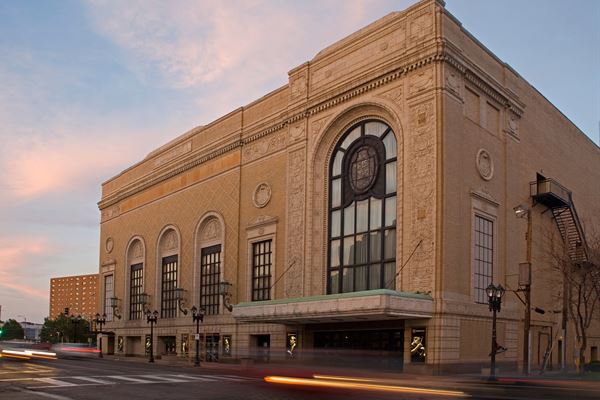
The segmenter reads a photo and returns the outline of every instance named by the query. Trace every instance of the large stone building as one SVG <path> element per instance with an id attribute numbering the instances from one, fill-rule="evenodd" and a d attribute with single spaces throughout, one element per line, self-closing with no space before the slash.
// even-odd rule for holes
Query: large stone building
<path id="1" fill-rule="evenodd" d="M 105 350 L 143 356 L 150 331 L 143 311 L 159 311 L 155 332 L 157 353 L 187 357 L 194 352 L 195 325 L 186 310 L 194 306 L 206 310 L 199 337 L 205 359 L 289 356 L 327 360 L 358 353 L 399 369 L 441 371 L 459 366 L 478 368 L 489 363 L 491 320 L 485 289 L 492 282 L 508 288 L 498 320 L 498 342 L 507 349 L 497 361 L 513 368 L 523 359 L 525 310 L 519 299 L 519 265 L 527 260 L 527 243 L 531 243 L 531 308 L 561 310 L 562 276 L 545 262 L 550 250 L 544 238 L 555 233 L 562 243 L 584 243 L 582 224 L 597 225 L 600 214 L 600 149 L 517 73 L 471 36 L 438 0 L 424 0 L 401 12 L 392 13 L 318 53 L 313 59 L 289 71 L 289 84 L 204 126 L 197 127 L 161 147 L 102 185 L 100 273 L 101 300 L 109 317 Z M 562 313 L 531 314 L 531 364 L 541 365 L 546 349 L 553 348 L 550 364 L 557 365 L 563 356 L 571 364 L 576 342 L 570 330 L 565 345 L 560 334 Z M 526 242 L 527 220 L 516 218 L 513 207 L 528 203 L 532 234 Z M 597 352 L 600 337 L 591 335 L 587 357 Z M 229 282 L 227 297 L 220 294 L 221 282 Z M 560 222 L 574 227 L 567 231 L 559 230 Z"/>
<path id="2" fill-rule="evenodd" d="M 84 275 L 61 277 L 51 278 L 50 285 L 49 318 L 56 318 L 59 314 L 63 314 L 68 307 L 70 315 L 79 315 L 91 319 L 96 313 L 98 309 L 98 296 L 99 274 L 88 274 Z"/>

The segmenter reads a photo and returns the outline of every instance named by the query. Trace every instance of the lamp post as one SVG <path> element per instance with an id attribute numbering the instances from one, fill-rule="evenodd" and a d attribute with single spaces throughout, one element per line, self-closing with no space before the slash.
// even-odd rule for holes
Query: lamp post
<path id="1" fill-rule="evenodd" d="M 149 312 L 146 314 L 147 318 L 147 323 L 149 323 L 151 328 L 150 341 L 150 357 L 149 361 L 150 363 L 154 363 L 153 347 L 153 326 L 156 324 L 157 320 L 159 314 L 157 310 L 156 310 L 152 312 L 147 311 Z"/>
<path id="2" fill-rule="evenodd" d="M 73 325 L 74 331 L 74 336 L 73 340 L 76 344 L 77 342 L 77 327 L 82 319 L 80 315 L 79 315 L 75 317 L 71 317 L 71 321 Z"/>
<path id="3" fill-rule="evenodd" d="M 530 209 L 527 205 L 523 204 L 514 208 L 515 215 L 519 218 L 527 217 L 527 233 L 526 235 L 527 249 L 526 263 L 520 263 L 519 280 L 519 285 L 523 287 L 520 290 L 524 292 L 525 302 L 524 329 L 523 352 L 523 374 L 527 376 L 530 372 L 530 353 L 531 339 L 530 335 L 531 321 L 531 286 L 532 274 L 531 270 L 532 252 L 532 214 Z"/>
<path id="4" fill-rule="evenodd" d="M 223 298 L 224 302 L 223 303 L 225 308 L 230 312 L 232 312 L 233 306 L 231 303 L 231 299 L 232 295 L 230 290 L 233 285 L 227 281 L 221 281 L 219 284 L 219 294 L 224 297 Z"/>
<path id="5" fill-rule="evenodd" d="M 106 314 L 102 314 L 102 318 L 98 312 L 95 316 L 95 320 L 97 325 L 99 325 L 99 337 L 98 341 L 99 345 L 99 358 L 103 358 L 102 349 L 102 327 L 106 322 Z"/>
<path id="6" fill-rule="evenodd" d="M 113 315 L 119 319 L 121 319 L 122 316 L 121 316 L 119 308 L 119 298 L 115 297 L 111 297 L 110 300 L 110 305 L 113 311 Z"/>
<path id="7" fill-rule="evenodd" d="M 200 345 L 199 324 L 203 321 L 204 313 L 204 308 L 197 309 L 194 305 L 191 309 L 193 321 L 196 323 L 196 333 L 195 338 L 196 348 L 196 352 L 194 366 L 200 366 L 200 358 L 199 349 Z"/>
<path id="8" fill-rule="evenodd" d="M 505 290 L 501 285 L 495 286 L 491 283 L 486 289 L 486 292 L 488 297 L 489 309 L 493 312 L 492 329 L 491 355 L 491 359 L 490 374 L 489 381 L 496 381 L 495 371 L 496 365 L 496 355 L 498 346 L 496 340 L 496 313 L 500 312 L 501 306 L 501 300 Z"/>

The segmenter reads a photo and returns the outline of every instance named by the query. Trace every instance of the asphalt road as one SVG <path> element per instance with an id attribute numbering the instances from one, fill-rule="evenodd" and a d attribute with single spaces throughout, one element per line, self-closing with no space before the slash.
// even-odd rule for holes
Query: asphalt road
<path id="1" fill-rule="evenodd" d="M 228 368 L 204 363 L 199 369 L 189 365 L 150 364 L 141 360 L 90 359 L 22 361 L 0 358 L 0 399 L 104 400 L 203 399 L 219 400 L 224 399 L 261 400 L 331 399 L 336 400 L 369 399 L 439 399 L 446 398 L 503 399 L 600 399 L 600 384 L 596 382 L 576 382 L 545 380 L 516 381 L 510 379 L 491 384 L 479 379 L 465 379 L 461 377 L 414 377 L 400 374 L 396 377 L 384 376 L 349 380 L 339 378 L 340 371 L 333 377 L 314 378 L 305 368 L 296 370 L 272 365 L 246 369 L 240 368 Z M 293 376 L 301 379 L 284 383 L 269 383 L 263 378 L 267 375 Z M 344 377 L 358 376 L 350 371 L 344 371 Z"/>

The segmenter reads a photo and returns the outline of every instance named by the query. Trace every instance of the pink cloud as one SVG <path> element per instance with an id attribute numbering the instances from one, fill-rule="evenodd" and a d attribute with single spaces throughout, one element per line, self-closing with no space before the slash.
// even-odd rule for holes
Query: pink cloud
<path id="1" fill-rule="evenodd" d="M 13 245 L 0 244 L 0 260 L 2 260 L 2 264 L 0 264 L 0 286 L 11 289 L 26 295 L 33 296 L 43 299 L 47 299 L 49 295 L 47 291 L 42 290 L 26 283 L 31 273 L 34 269 L 27 265 L 27 258 L 49 252 L 49 248 L 42 239 L 23 238 L 23 244 Z"/>

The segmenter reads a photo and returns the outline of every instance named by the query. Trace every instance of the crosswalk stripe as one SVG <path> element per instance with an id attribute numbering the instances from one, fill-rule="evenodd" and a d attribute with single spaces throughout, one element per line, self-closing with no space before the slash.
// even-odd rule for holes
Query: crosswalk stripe
<path id="1" fill-rule="evenodd" d="M 170 378 L 165 376 L 157 375 L 144 375 L 144 377 L 147 377 L 159 380 L 162 380 L 166 382 L 175 382 L 179 383 L 186 382 L 186 380 L 182 379 Z"/>
<path id="2" fill-rule="evenodd" d="M 214 381 L 218 380 L 213 377 L 213 378 L 202 377 L 193 375 L 185 375 L 182 374 L 178 375 L 173 375 L 175 376 L 187 379 L 189 379 L 197 381 Z"/>
<path id="3" fill-rule="evenodd" d="M 210 379 L 211 377 L 215 378 L 219 380 L 233 381 L 237 381 L 241 380 L 240 378 L 227 376 L 228 375 L 194 375 L 196 376 L 208 378 Z"/>
<path id="4" fill-rule="evenodd" d="M 77 377 L 71 377 L 71 378 L 85 381 L 100 384 L 107 384 L 105 385 L 115 384 L 115 382 L 112 382 L 95 378 L 89 377 L 79 376 L 75 376 Z"/>
<path id="5" fill-rule="evenodd" d="M 251 381 L 260 380 L 262 381 L 262 379 L 253 378 L 249 377 L 238 376 L 232 375 L 219 375 L 219 377 L 225 377 L 234 378 L 240 380 L 247 380 Z"/>
<path id="6" fill-rule="evenodd" d="M 72 383 L 52 378 L 34 378 L 35 381 L 37 381 L 50 384 L 56 386 L 66 387 L 69 386 L 77 386 L 77 384 Z"/>
<path id="7" fill-rule="evenodd" d="M 136 378 L 131 377 L 127 376 L 120 376 L 114 375 L 116 376 L 106 376 L 106 378 L 117 379 L 131 382 L 140 383 L 152 383 L 152 381 Z"/>

